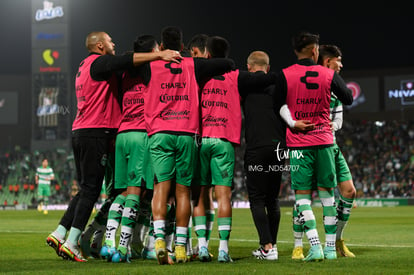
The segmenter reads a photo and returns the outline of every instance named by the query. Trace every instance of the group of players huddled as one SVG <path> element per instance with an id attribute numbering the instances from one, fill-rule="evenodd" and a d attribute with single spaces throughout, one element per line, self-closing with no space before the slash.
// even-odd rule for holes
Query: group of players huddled
<path id="1" fill-rule="evenodd" d="M 328 45 L 319 47 L 319 36 L 305 32 L 296 35 L 292 41 L 299 62 L 279 72 L 269 71 L 269 58 L 265 52 L 255 51 L 248 56 L 248 71 L 236 69 L 234 61 L 229 58 L 230 45 L 224 37 L 196 34 L 184 49 L 182 31 L 177 27 L 170 26 L 162 29 L 160 45 L 152 34 L 137 37 L 133 51 L 119 56 L 115 56 L 115 44 L 106 32 L 91 32 L 86 39 L 86 46 L 90 54 L 80 63 L 76 78 L 77 114 L 72 126 L 72 144 L 80 190 L 70 202 L 56 229 L 45 240 L 61 258 L 82 262 L 92 258 L 103 258 L 115 263 L 128 262 L 135 258 L 154 259 L 160 264 L 183 263 L 197 258 L 203 262 L 210 262 L 214 257 L 209 248 L 210 235 L 216 218 L 219 233 L 218 262 L 232 262 L 229 251 L 229 242 L 232 225 L 232 211 L 231 196 L 235 158 L 234 147 L 240 145 L 242 122 L 242 109 L 251 122 L 246 123 L 246 143 L 251 144 L 246 155 L 252 165 L 288 165 L 276 159 L 275 148 L 281 145 L 289 156 L 290 166 L 300 167 L 291 171 L 292 188 L 295 192 L 294 221 L 293 225 L 295 242 L 292 258 L 313 261 L 336 259 L 337 251 L 343 256 L 354 257 L 343 242 L 342 231 L 349 217 L 355 195 L 355 191 L 348 167 L 334 139 L 333 132 L 340 129 L 342 120 L 342 104 L 352 104 L 352 94 L 338 73 L 342 67 L 340 50 L 336 46 Z M 252 253 L 257 259 L 278 260 L 277 235 L 280 218 L 278 198 L 282 168 L 274 173 L 275 177 L 262 178 L 268 171 L 260 171 L 261 175 L 248 174 L 248 189 L 253 218 L 258 232 L 260 247 Z M 311 197 L 314 190 L 318 192 L 323 207 L 326 238 L 325 249 L 321 246 L 311 205 Z M 88 227 L 88 221 L 99 196 L 104 178 L 108 197 Z M 310 249 L 306 258 L 303 254 L 302 236 L 305 232 L 310 243 Z M 341 195 L 337 208 L 332 191 L 338 184 Z M 257 138 L 248 138 L 248 130 L 256 132 Z M 217 204 L 217 218 L 213 203 L 213 193 Z M 247 102 L 260 102 L 259 97 L 263 103 L 248 106 Z M 263 126 L 255 131 L 253 124 Z M 198 243 L 194 248 L 192 243 L 196 238 Z"/>

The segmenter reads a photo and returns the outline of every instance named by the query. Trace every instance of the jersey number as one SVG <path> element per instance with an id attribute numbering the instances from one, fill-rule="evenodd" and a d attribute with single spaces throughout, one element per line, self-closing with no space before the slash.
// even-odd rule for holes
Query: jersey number
<path id="1" fill-rule="evenodd" d="M 307 78 L 310 77 L 318 77 L 319 75 L 319 73 L 314 71 L 306 71 L 305 76 L 301 77 L 300 80 L 303 83 L 305 83 L 307 89 L 311 89 L 312 90 L 320 88 L 318 83 L 311 83 L 307 82 Z"/>

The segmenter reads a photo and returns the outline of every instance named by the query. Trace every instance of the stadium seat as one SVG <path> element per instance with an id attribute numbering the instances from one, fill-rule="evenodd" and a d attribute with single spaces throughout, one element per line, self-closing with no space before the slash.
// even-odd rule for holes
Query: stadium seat
<path id="1" fill-rule="evenodd" d="M 15 184 L 13 188 L 15 195 L 18 195 L 20 189 L 20 185 L 19 184 Z"/>

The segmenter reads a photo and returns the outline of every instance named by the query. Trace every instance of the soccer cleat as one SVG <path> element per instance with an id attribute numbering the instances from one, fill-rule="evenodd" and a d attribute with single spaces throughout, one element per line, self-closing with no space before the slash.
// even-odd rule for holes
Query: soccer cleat
<path id="1" fill-rule="evenodd" d="M 53 248 L 58 256 L 60 255 L 59 252 L 60 249 L 62 245 L 65 241 L 64 240 L 59 238 L 53 233 L 52 233 L 47 237 L 46 242 L 49 246 Z"/>
<path id="2" fill-rule="evenodd" d="M 111 258 L 111 261 L 114 263 L 118 263 L 125 262 L 130 263 L 130 257 L 129 253 L 125 254 L 124 254 L 119 250 L 115 252 Z"/>
<path id="3" fill-rule="evenodd" d="M 193 248 L 192 251 L 191 260 L 196 260 L 194 259 L 198 258 L 198 250 L 199 250 L 198 246 L 197 246 Z M 209 251 L 209 255 L 212 260 L 214 256 L 214 255 Z"/>
<path id="4" fill-rule="evenodd" d="M 141 253 L 142 258 L 145 260 L 157 260 L 156 254 L 154 249 L 150 250 L 148 250 L 148 249 L 144 247 Z"/>
<path id="5" fill-rule="evenodd" d="M 292 252 L 292 259 L 295 260 L 300 260 L 304 259 L 303 248 L 302 246 L 297 246 L 299 247 L 295 247 Z"/>
<path id="6" fill-rule="evenodd" d="M 219 253 L 218 258 L 218 262 L 222 263 L 226 263 L 233 262 L 233 261 L 228 253 L 223 250 L 220 250 Z"/>
<path id="7" fill-rule="evenodd" d="M 91 254 L 90 240 L 88 240 L 84 238 L 84 235 L 83 232 L 78 242 L 78 244 L 82 253 L 82 255 L 86 258 L 90 258 L 92 257 Z"/>
<path id="8" fill-rule="evenodd" d="M 263 250 L 263 247 L 261 246 L 257 249 L 252 251 L 252 255 L 256 257 L 261 255 L 261 250 Z"/>
<path id="9" fill-rule="evenodd" d="M 174 265 L 174 264 L 176 260 L 175 253 L 173 252 L 168 251 L 168 264 L 173 265 Z"/>
<path id="10" fill-rule="evenodd" d="M 37 210 L 40 212 L 43 210 L 43 208 L 42 210 L 43 206 L 44 205 L 40 204 L 37 206 Z"/>
<path id="11" fill-rule="evenodd" d="M 302 261 L 310 262 L 315 261 L 323 261 L 324 259 L 324 254 L 322 248 L 321 244 L 317 245 L 311 246 L 307 256 Z"/>
<path id="12" fill-rule="evenodd" d="M 166 248 L 166 243 L 164 239 L 157 239 L 155 242 L 155 251 L 157 260 L 160 265 L 167 264 L 168 262 L 168 252 Z"/>
<path id="13" fill-rule="evenodd" d="M 260 255 L 256 256 L 257 259 L 266 260 L 277 260 L 278 258 L 278 252 L 276 247 L 273 248 L 267 251 L 262 248 L 260 251 Z"/>
<path id="14" fill-rule="evenodd" d="M 337 259 L 337 255 L 336 252 L 335 247 L 330 246 L 326 246 L 323 251 L 324 255 L 324 258 L 330 260 L 332 260 Z"/>
<path id="15" fill-rule="evenodd" d="M 198 253 L 198 257 L 201 262 L 210 262 L 212 260 L 209 252 L 207 248 L 208 247 L 203 246 L 199 249 Z"/>
<path id="16" fill-rule="evenodd" d="M 69 260 L 80 262 L 85 262 L 87 261 L 82 255 L 80 251 L 78 246 L 74 246 L 67 242 L 65 242 L 61 247 L 59 251 L 59 255 L 64 259 Z"/>
<path id="17" fill-rule="evenodd" d="M 186 248 L 184 245 L 176 245 L 175 248 L 175 254 L 176 262 L 179 263 L 185 263 L 187 261 Z"/>
<path id="18" fill-rule="evenodd" d="M 114 247 L 106 246 L 108 245 L 104 244 L 101 249 L 100 254 L 101 257 L 105 259 L 109 262 L 110 262 L 112 257 L 116 252 L 116 248 Z"/>
<path id="19" fill-rule="evenodd" d="M 350 251 L 345 244 L 343 239 L 341 239 L 336 241 L 336 250 L 339 254 L 340 255 L 344 257 L 355 257 L 355 254 Z"/>

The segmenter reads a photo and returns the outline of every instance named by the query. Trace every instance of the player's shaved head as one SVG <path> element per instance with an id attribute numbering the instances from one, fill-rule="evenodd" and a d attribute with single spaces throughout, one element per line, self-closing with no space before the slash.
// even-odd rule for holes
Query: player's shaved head
<path id="1" fill-rule="evenodd" d="M 104 41 L 105 35 L 108 35 L 104 32 L 100 31 L 97 31 L 89 33 L 86 39 L 85 45 L 88 50 L 89 51 L 93 51 L 94 48 L 99 41 Z"/>
<path id="2" fill-rule="evenodd" d="M 249 72 L 253 72 L 262 71 L 266 73 L 270 70 L 270 59 L 267 53 L 263 51 L 255 51 L 251 52 L 247 59 L 247 67 Z"/>
<path id="3" fill-rule="evenodd" d="M 253 65 L 264 66 L 269 65 L 270 60 L 268 54 L 262 51 L 254 51 L 248 56 L 247 60 L 247 64 Z"/>

